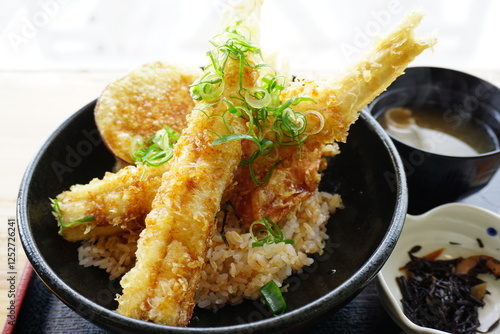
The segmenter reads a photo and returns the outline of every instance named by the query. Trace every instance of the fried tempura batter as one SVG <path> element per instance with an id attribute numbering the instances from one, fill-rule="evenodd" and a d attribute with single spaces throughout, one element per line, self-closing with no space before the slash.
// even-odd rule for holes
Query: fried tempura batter
<path id="1" fill-rule="evenodd" d="M 201 69 L 159 62 L 153 62 L 139 67 L 107 86 L 98 100 L 95 111 L 96 124 L 104 141 L 113 153 L 122 160 L 132 162 L 130 154 L 133 139 L 139 137 L 145 140 L 166 124 L 180 133 L 187 125 L 186 117 L 195 105 L 189 93 L 189 86 L 202 73 Z M 168 163 L 157 167 L 139 166 L 129 166 L 115 173 L 107 172 L 102 179 L 93 179 L 89 184 L 72 186 L 69 190 L 57 195 L 59 223 L 62 237 L 70 241 L 76 241 L 114 234 L 125 229 L 141 230 L 144 226 L 144 219 L 150 210 L 153 199 L 161 183 L 161 176 L 168 168 Z"/>
<path id="2" fill-rule="evenodd" d="M 302 110 L 317 109 L 324 116 L 325 124 L 322 132 L 308 136 L 300 152 L 297 147 L 279 147 L 279 157 L 283 161 L 274 172 L 273 178 L 266 185 L 258 186 L 249 178 L 247 166 L 238 168 L 236 178 L 239 186 L 227 196 L 236 208 L 237 215 L 246 223 L 250 223 L 265 215 L 277 221 L 315 190 L 320 178 L 319 172 L 325 167 L 322 157 L 334 155 L 338 153 L 335 145 L 329 145 L 335 141 L 345 141 L 349 127 L 358 117 L 358 111 L 389 86 L 392 81 L 403 72 L 407 65 L 421 52 L 435 43 L 433 39 L 424 41 L 416 38 L 413 31 L 422 18 L 421 14 L 413 13 L 389 35 L 380 41 L 364 59 L 346 71 L 343 77 L 338 78 L 334 81 L 302 80 L 294 82 L 285 90 L 283 99 L 296 95 L 312 97 L 318 104 L 304 103 L 296 106 Z M 113 225 L 134 221 L 138 216 L 137 212 L 148 212 L 153 196 L 140 197 L 140 190 L 151 194 L 156 192 L 160 182 L 149 182 L 137 188 L 137 197 L 141 199 L 133 206 L 123 206 L 118 210 L 114 209 L 117 203 L 106 198 L 112 198 L 125 189 L 136 189 L 133 185 L 138 174 L 125 178 L 120 178 L 124 184 L 115 183 L 111 177 L 105 179 L 101 194 L 92 191 L 87 194 L 88 188 L 81 186 L 72 188 L 70 192 L 62 193 L 64 205 L 61 209 L 65 223 L 93 214 L 96 207 L 110 215 L 96 215 L 105 218 L 96 224 L 86 223 L 72 225 L 71 230 L 83 232 L 88 230 L 85 225 L 97 225 L 101 227 L 96 233 L 105 233 L 106 220 Z M 265 159 L 256 160 L 257 177 L 262 178 L 273 164 Z M 242 141 L 245 158 L 254 150 L 251 141 Z M 72 234 L 62 233 L 73 240 L 91 237 L 93 234 L 82 234 L 76 237 Z M 311 127 L 317 126 L 318 119 L 312 113 L 308 118 Z M 135 196 L 125 191 L 126 197 Z"/>
<path id="3" fill-rule="evenodd" d="M 130 163 L 135 162 L 131 156 L 131 148 L 134 141 L 145 140 L 167 124 L 173 129 L 179 132 L 187 126 L 186 116 L 195 106 L 189 92 L 189 87 L 202 73 L 201 68 L 176 65 L 157 61 L 158 62 L 149 63 L 135 69 L 123 77 L 110 84 L 103 92 L 98 100 L 95 110 L 96 125 L 104 141 L 111 151 L 119 158 Z"/>
<path id="4" fill-rule="evenodd" d="M 333 80 L 300 80 L 293 82 L 283 93 L 282 99 L 286 100 L 294 96 L 310 97 L 317 103 L 305 102 L 295 106 L 295 111 L 306 112 L 313 109 L 324 116 L 324 125 L 321 131 L 308 136 L 301 147 L 279 147 L 277 160 L 283 161 L 275 170 L 271 179 L 263 185 L 256 185 L 250 178 L 247 168 L 240 168 L 235 179 L 239 185 L 228 197 L 240 218 L 248 224 L 265 216 L 275 221 L 279 221 L 292 209 L 315 191 L 320 180 L 320 172 L 325 166 L 320 157 L 337 154 L 337 150 L 332 144 L 346 141 L 350 125 L 356 121 L 359 115 L 358 111 L 362 109 L 389 86 L 396 78 L 402 74 L 410 62 L 423 51 L 436 43 L 435 39 L 421 40 L 415 37 L 414 30 L 423 17 L 421 13 L 411 13 L 401 25 L 386 37 L 378 42 L 365 58 L 344 71 L 342 76 Z M 254 165 L 258 178 L 263 178 L 275 162 L 260 158 Z M 309 126 L 313 129 L 317 126 L 318 118 L 313 114 L 309 114 Z M 245 142 L 243 148 L 251 147 L 253 143 Z M 252 153 L 252 148 L 246 150 L 247 155 Z"/>
<path id="5" fill-rule="evenodd" d="M 260 158 L 253 162 L 257 180 L 263 180 L 277 160 L 281 161 L 268 182 L 259 186 L 253 181 L 246 166 L 238 167 L 240 160 L 248 158 L 255 150 L 253 141 L 230 141 L 214 146 L 214 140 L 225 134 L 233 133 L 244 134 L 248 129 L 243 118 L 225 112 L 229 103 L 198 102 L 189 119 L 188 125 L 174 149 L 174 157 L 162 178 L 159 188 L 155 180 L 139 190 L 156 193 L 149 213 L 145 219 L 145 228 L 139 239 L 136 266 L 124 276 L 121 282 L 123 293 L 118 299 L 118 312 L 124 315 L 163 324 L 185 326 L 189 323 L 195 303 L 194 297 L 215 226 L 215 216 L 223 199 L 229 199 L 242 222 L 250 223 L 265 216 L 277 222 L 317 189 L 321 171 L 326 167 L 323 157 L 338 154 L 336 143 L 345 141 L 351 124 L 357 120 L 359 111 L 391 84 L 417 55 L 434 44 L 434 40 L 421 41 L 414 38 L 413 31 L 422 16 L 418 14 L 412 14 L 392 33 L 376 45 L 374 50 L 335 81 L 299 80 L 290 84 L 282 93 L 281 99 L 286 100 L 296 96 L 312 98 L 294 106 L 295 111 L 304 113 L 308 120 L 308 138 L 298 146 L 278 146 L 274 162 Z M 244 87 L 253 87 L 258 80 L 260 67 L 252 67 L 258 62 L 250 56 L 250 64 L 242 65 L 241 58 L 229 57 L 224 67 L 223 80 L 225 87 L 221 99 L 238 105 L 242 79 Z M 69 220 L 83 216 L 90 208 L 79 211 L 66 210 Z M 101 182 L 114 188 L 110 175 Z M 132 180 L 125 180 L 127 187 L 132 186 Z M 83 231 L 86 224 L 81 225 L 79 233 Z M 120 221 L 133 221 L 123 217 Z M 147 206 L 145 199 L 141 204 Z"/>
<path id="6" fill-rule="evenodd" d="M 227 109 L 227 103 L 208 104 L 199 101 L 189 118 L 188 126 L 184 131 L 175 148 L 169 171 L 164 174 L 161 186 L 153 202 L 152 209 L 146 218 L 146 227 L 139 237 L 136 266 L 121 279 L 123 293 L 118 299 L 119 306 L 117 312 L 127 316 L 163 324 L 178 326 L 186 326 L 189 322 L 195 305 L 194 296 L 201 277 L 201 273 L 215 227 L 215 215 L 219 211 L 222 196 L 226 188 L 231 184 L 234 172 L 241 160 L 241 142 L 232 141 L 217 145 L 211 144 L 217 137 L 228 133 L 228 127 L 238 133 L 244 133 L 246 129 L 245 121 L 241 118 L 229 114 L 222 118 Z M 235 98 L 240 90 L 240 74 L 243 74 L 243 87 L 253 87 L 257 77 L 256 68 L 244 65 L 244 73 L 240 72 L 240 59 L 227 58 L 223 75 L 225 87 L 220 100 L 227 99 L 237 105 L 241 102 Z"/>
<path id="7" fill-rule="evenodd" d="M 56 198 L 59 210 L 58 215 L 61 230 L 60 234 L 68 241 L 76 241 L 94 238 L 100 236 L 112 235 L 124 230 L 134 230 L 141 231 L 144 227 L 144 219 L 151 209 L 151 204 L 161 183 L 161 178 L 164 172 L 168 170 L 169 164 L 167 163 L 157 167 L 139 166 L 128 166 L 123 168 L 116 173 L 107 172 L 102 179 L 95 179 L 85 185 L 74 185 L 69 190 L 59 194 Z"/>

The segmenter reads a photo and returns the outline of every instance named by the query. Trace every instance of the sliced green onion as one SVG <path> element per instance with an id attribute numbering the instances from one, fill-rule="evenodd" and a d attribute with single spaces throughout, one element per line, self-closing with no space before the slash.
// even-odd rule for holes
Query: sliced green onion
<path id="1" fill-rule="evenodd" d="M 262 155 L 269 161 L 275 161 L 280 157 L 278 149 L 279 145 L 280 139 L 279 135 L 276 132 L 269 128 L 266 128 L 261 131 L 262 135 L 265 138 L 261 141 L 264 142 L 266 139 L 270 141 L 270 143 L 266 145 L 262 144 Z M 274 140 L 269 138 L 270 137 L 271 137 L 274 136 Z M 272 142 L 272 146 L 271 148 L 271 144 Z"/>
<path id="2" fill-rule="evenodd" d="M 273 76 L 269 74 L 267 75 L 266 75 L 261 79 L 264 83 L 264 87 L 270 92 L 283 91 L 286 85 L 286 76 L 282 75 Z"/>
<path id="3" fill-rule="evenodd" d="M 293 106 L 300 104 L 298 103 L 307 102 L 317 103 L 314 99 L 310 98 L 302 97 L 297 97 L 293 98 L 294 101 L 292 103 Z"/>
<path id="4" fill-rule="evenodd" d="M 82 218 L 74 220 L 73 223 L 82 223 L 91 222 L 95 221 L 95 217 L 92 213 L 91 215 L 86 216 Z"/>
<path id="5" fill-rule="evenodd" d="M 230 141 L 237 140 L 241 140 L 245 139 L 254 141 L 257 143 L 259 142 L 252 136 L 245 134 L 231 134 L 229 135 L 225 135 L 221 136 L 217 139 L 212 142 L 212 145 L 217 145 Z"/>
<path id="6" fill-rule="evenodd" d="M 277 316 L 282 314 L 286 311 L 287 305 L 285 300 L 279 287 L 273 279 L 259 289 L 259 291 L 264 299 L 266 304 L 274 316 Z"/>
<path id="7" fill-rule="evenodd" d="M 221 75 L 214 73 L 208 73 L 202 77 L 196 82 L 191 86 L 191 95 L 195 100 L 199 100 L 203 99 L 205 101 L 210 102 L 214 101 L 218 99 L 222 93 L 224 89 L 224 82 Z"/>
<path id="8" fill-rule="evenodd" d="M 132 158 L 133 158 L 134 154 L 137 150 L 143 148 L 145 145 L 143 136 L 137 135 L 131 138 L 129 153 Z"/>
<path id="9" fill-rule="evenodd" d="M 173 143 L 177 142 L 177 141 L 180 137 L 180 133 L 177 132 L 167 125 L 164 125 L 164 127 L 156 133 L 153 139 L 153 143 L 154 142 L 161 148 L 165 150 L 171 148 Z"/>
<path id="10" fill-rule="evenodd" d="M 260 145 L 261 155 L 267 155 L 274 150 L 275 146 L 275 144 L 271 139 L 265 138 L 260 142 Z"/>
<path id="11" fill-rule="evenodd" d="M 268 91 L 264 88 L 258 87 L 253 87 L 248 89 L 247 89 L 245 93 L 245 99 L 248 104 L 249 105 L 253 108 L 265 108 L 269 106 L 272 100 L 271 101 L 271 96 Z"/>
<path id="12" fill-rule="evenodd" d="M 51 203 L 52 211 L 53 211 L 55 215 L 59 226 L 59 230 L 58 233 L 60 234 L 62 232 L 63 224 L 62 214 L 60 209 L 59 202 L 57 198 L 53 199 L 50 199 Z"/>
<path id="13" fill-rule="evenodd" d="M 171 128 L 165 125 L 163 128 L 158 131 L 143 144 L 146 147 L 138 148 L 133 152 L 132 157 L 137 164 L 140 164 L 157 167 L 169 161 L 173 156 L 173 147 L 180 137 L 180 134 Z"/>
<path id="14" fill-rule="evenodd" d="M 152 146 L 149 147 L 141 150 L 137 150 L 134 156 L 134 160 L 135 160 L 137 164 L 142 164 L 154 167 L 157 167 L 167 162 L 171 159 L 173 155 L 172 151 L 167 152 L 162 150 L 158 151 Z"/>
<path id="15" fill-rule="evenodd" d="M 255 183 L 260 185 L 268 181 L 280 163 L 278 147 L 283 146 L 298 146 L 302 153 L 302 144 L 306 138 L 307 118 L 305 114 L 295 110 L 297 105 L 303 102 L 315 102 L 312 98 L 293 97 L 285 101 L 281 101 L 281 94 L 287 84 L 287 76 L 279 75 L 275 69 L 267 64 L 255 64 L 250 61 L 249 53 L 262 57 L 261 50 L 250 41 L 250 31 L 238 21 L 232 26 L 226 28 L 222 33 L 215 36 L 210 42 L 213 47 L 207 52 L 210 62 L 205 68 L 205 74 L 191 86 L 191 96 L 197 100 L 203 100 L 210 103 L 200 109 L 223 102 L 227 105 L 226 111 L 221 115 L 213 115 L 208 117 L 222 117 L 225 126 L 229 134 L 220 135 L 212 131 L 218 138 L 211 144 L 216 145 L 235 140 L 253 140 L 257 145 L 255 151 L 248 158 L 241 160 L 240 165 L 249 165 L 250 176 Z M 226 65 L 229 59 L 239 61 L 239 91 L 228 99 L 221 97 L 225 88 L 224 81 L 224 73 Z M 270 161 L 277 161 L 269 170 L 263 180 L 257 180 L 253 166 L 254 161 L 263 156 Z M 254 87 L 244 87 L 243 83 L 245 71 L 249 67 L 260 71 L 261 76 L 258 84 Z M 248 130 L 245 134 L 235 133 L 227 116 L 231 114 L 247 120 Z M 320 127 L 311 130 L 315 133 L 321 131 L 324 123 L 320 117 Z"/>
<path id="16" fill-rule="evenodd" d="M 319 122 L 319 125 L 314 129 L 306 129 L 306 132 L 305 130 L 304 134 L 311 135 L 319 133 L 323 128 L 325 123 L 325 119 L 323 115 L 317 111 L 315 110 L 309 110 L 305 112 L 304 113 L 305 117 L 307 118 L 308 115 L 314 115 L 318 118 Z M 308 124 L 310 123 L 309 121 Z"/>
<path id="17" fill-rule="evenodd" d="M 259 247 L 265 244 L 270 244 L 282 242 L 286 244 L 294 244 L 294 239 L 285 239 L 282 231 L 278 225 L 272 220 L 267 217 L 264 217 L 260 220 L 254 221 L 250 226 L 250 232 L 251 236 L 254 240 L 251 247 Z M 263 226 L 256 230 L 255 229 L 256 226 Z"/>
<path id="18" fill-rule="evenodd" d="M 304 132 L 307 125 L 307 121 L 303 113 L 295 112 L 292 108 L 288 107 L 283 112 L 281 119 L 281 127 L 284 131 L 284 133 L 293 138 Z"/>
<path id="19" fill-rule="evenodd" d="M 263 180 L 258 180 L 256 176 L 255 175 L 253 168 L 253 160 L 249 165 L 249 170 L 252 181 L 257 185 L 262 185 L 268 182 L 268 181 L 271 177 L 275 169 L 280 165 L 282 161 L 279 161 L 277 162 L 271 167 L 266 176 Z"/>
<path id="20" fill-rule="evenodd" d="M 57 198 L 53 199 L 50 199 L 52 209 L 56 217 L 58 223 L 59 229 L 58 233 L 61 234 L 63 229 L 63 228 L 72 226 L 72 225 L 80 223 L 84 223 L 91 222 L 95 221 L 95 216 L 92 214 L 82 218 L 78 219 L 77 219 L 66 224 L 63 221 L 63 219 L 59 204 L 59 200 Z"/>

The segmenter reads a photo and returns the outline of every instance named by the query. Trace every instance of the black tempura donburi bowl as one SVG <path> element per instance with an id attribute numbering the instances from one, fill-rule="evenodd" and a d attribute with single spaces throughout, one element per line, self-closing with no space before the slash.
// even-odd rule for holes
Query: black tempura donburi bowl
<path id="1" fill-rule="evenodd" d="M 468 135 L 469 142 L 485 135 L 490 141 L 490 149 L 476 154 L 463 154 L 451 151 L 450 147 L 444 148 L 446 136 L 436 136 L 423 138 L 429 148 L 418 147 L 392 134 L 390 135 L 403 161 L 408 182 L 409 200 L 408 213 L 413 214 L 421 214 L 439 205 L 455 201 L 479 191 L 491 180 L 500 165 L 500 89 L 484 80 L 468 74 L 450 69 L 429 67 L 413 67 L 407 69 L 404 74 L 395 80 L 388 89 L 373 101 L 367 108 L 374 117 L 383 121 L 382 117 L 387 110 L 401 107 L 413 109 L 435 107 L 431 112 L 440 120 L 436 127 L 451 129 L 461 136 L 466 136 L 471 126 L 479 127 L 481 132 Z M 440 149 L 439 153 L 432 149 Z"/>
<path id="2" fill-rule="evenodd" d="M 21 185 L 18 201 L 18 223 L 22 242 L 27 255 L 37 275 L 53 293 L 83 317 L 105 329 L 122 333 L 210 333 L 255 332 L 262 333 L 292 331 L 319 320 L 339 309 L 360 292 L 376 275 L 392 251 L 402 229 L 407 207 L 407 193 L 403 166 L 389 137 L 371 116 L 364 111 L 356 124 L 352 126 L 347 144 L 341 144 L 342 153 L 330 161 L 321 185 L 322 190 L 342 194 L 345 207 L 334 215 L 327 225 L 329 237 L 323 256 L 314 256 L 316 262 L 299 274 L 295 274 L 284 282 L 289 285 L 289 292 L 283 294 L 289 306 L 285 314 L 275 317 L 271 316 L 260 302 L 247 301 L 237 306 L 228 306 L 216 314 L 197 308 L 190 326 L 182 328 L 159 325 L 126 317 L 114 312 L 117 304 L 113 297 L 121 291 L 119 280 L 109 281 L 106 271 L 93 267 L 83 267 L 78 264 L 77 248 L 80 244 L 68 242 L 58 235 L 56 221 L 52 215 L 49 200 L 76 183 L 85 183 L 111 169 L 114 159 L 102 142 L 93 119 L 94 101 L 77 112 L 58 128 L 43 146 L 28 168 Z"/>

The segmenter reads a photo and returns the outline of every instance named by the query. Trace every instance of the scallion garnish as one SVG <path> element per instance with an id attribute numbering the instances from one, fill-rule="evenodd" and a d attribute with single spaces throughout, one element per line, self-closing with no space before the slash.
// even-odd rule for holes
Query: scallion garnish
<path id="1" fill-rule="evenodd" d="M 151 166 L 158 166 L 164 164 L 172 158 L 173 154 L 173 147 L 179 138 L 180 134 L 168 126 L 166 124 L 165 126 L 148 139 L 143 143 L 136 143 L 136 146 L 141 146 L 133 151 L 132 157 L 136 163 Z"/>
<path id="2" fill-rule="evenodd" d="M 282 102 L 280 96 L 286 85 L 286 77 L 278 74 L 269 64 L 253 64 L 248 57 L 252 54 L 261 57 L 261 50 L 250 41 L 249 32 L 237 22 L 235 26 L 226 28 L 224 32 L 214 38 L 211 42 L 214 48 L 207 53 L 211 62 L 205 69 L 205 74 L 191 86 L 191 96 L 196 100 L 202 100 L 211 105 L 223 102 L 227 104 L 227 112 L 243 118 L 248 122 L 248 133 L 242 134 L 233 132 L 228 122 L 224 122 L 229 130 L 229 134 L 220 136 L 212 144 L 217 145 L 233 140 L 250 140 L 256 143 L 255 151 L 242 161 L 240 165 L 248 165 L 252 181 L 259 185 L 267 182 L 280 161 L 274 164 L 260 181 L 255 174 L 253 166 L 254 161 L 260 157 L 264 157 L 270 160 L 276 160 L 276 153 L 274 159 L 269 156 L 280 146 L 298 146 L 302 152 L 302 144 L 308 135 L 317 133 L 322 129 L 324 122 L 323 115 L 314 111 L 314 117 L 320 118 L 317 127 L 311 131 L 307 131 L 307 113 L 295 111 L 294 107 L 303 102 L 316 102 L 309 98 L 295 97 Z M 232 96 L 232 102 L 221 96 L 224 89 L 224 69 L 229 58 L 240 60 L 239 87 L 238 96 Z M 244 70 L 246 66 L 256 69 L 265 70 L 266 74 L 261 76 L 259 86 L 253 87 L 243 87 Z"/>
<path id="3" fill-rule="evenodd" d="M 92 213 L 91 215 L 86 216 L 82 218 L 74 220 L 73 223 L 82 223 L 91 222 L 95 221 L 95 217 Z"/>
<path id="4" fill-rule="evenodd" d="M 254 221 L 250 226 L 250 234 L 254 241 L 252 244 L 252 247 L 260 247 L 266 244 L 270 244 L 282 242 L 286 244 L 294 244 L 294 239 L 284 239 L 284 235 L 282 231 L 278 225 L 272 220 L 267 217 L 264 217 L 260 220 Z"/>
<path id="5" fill-rule="evenodd" d="M 60 208 L 58 199 L 57 198 L 55 199 L 50 199 L 50 200 L 52 204 L 52 209 L 55 215 L 59 226 L 59 232 L 58 230 L 59 235 L 61 233 L 63 228 L 72 226 L 72 225 L 80 223 L 84 223 L 91 222 L 95 221 L 95 216 L 92 214 L 72 221 L 68 223 L 64 223 L 63 220 L 62 214 Z"/>
<path id="6" fill-rule="evenodd" d="M 58 222 L 58 224 L 60 227 L 59 234 L 61 231 L 63 226 L 62 219 L 62 215 L 57 197 L 56 199 L 50 199 L 51 203 L 51 206 L 54 213 Z"/>
<path id="7" fill-rule="evenodd" d="M 191 88 L 191 96 L 196 100 L 213 101 L 219 98 L 222 93 L 224 89 L 224 82 L 221 75 L 214 73 L 208 72 L 204 75 L 193 84 Z"/>
<path id="8" fill-rule="evenodd" d="M 274 316 L 280 315 L 284 313 L 286 309 L 287 305 L 279 287 L 273 279 L 259 289 L 259 291 L 264 299 L 267 305 Z"/>

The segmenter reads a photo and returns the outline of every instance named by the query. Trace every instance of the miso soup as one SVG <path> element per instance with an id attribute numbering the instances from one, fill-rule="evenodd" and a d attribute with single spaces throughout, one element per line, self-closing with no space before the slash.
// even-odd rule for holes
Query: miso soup
<path id="1" fill-rule="evenodd" d="M 420 107 L 396 107 L 390 108 L 376 118 L 389 134 L 408 145 L 439 154 L 457 156 L 470 156 L 489 152 L 499 148 L 498 139 L 487 125 L 467 115 L 451 111 L 434 104 L 427 104 Z"/>

